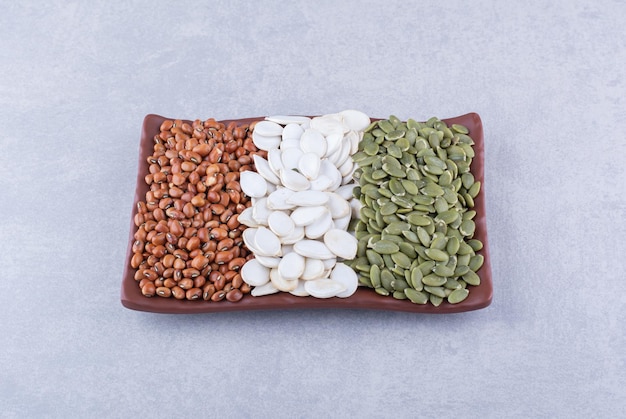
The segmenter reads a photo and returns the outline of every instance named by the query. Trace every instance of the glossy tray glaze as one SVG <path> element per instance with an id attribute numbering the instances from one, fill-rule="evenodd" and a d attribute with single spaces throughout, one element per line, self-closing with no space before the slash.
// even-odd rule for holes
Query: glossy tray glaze
<path id="1" fill-rule="evenodd" d="M 438 308 L 430 304 L 420 305 L 412 303 L 408 300 L 397 300 L 391 297 L 384 297 L 377 294 L 371 289 L 361 287 L 349 298 L 318 299 L 313 297 L 297 297 L 285 292 L 259 297 L 246 296 L 238 302 L 221 301 L 217 302 L 177 300 L 173 298 L 149 297 L 143 296 L 137 283 L 134 279 L 135 270 L 130 265 L 132 254 L 131 249 L 136 229 L 133 220 L 137 210 L 137 203 L 145 198 L 148 187 L 144 180 L 148 170 L 147 158 L 153 152 L 153 137 L 158 133 L 161 123 L 166 119 L 173 119 L 155 115 L 148 115 L 144 118 L 139 149 L 138 169 L 133 207 L 130 219 L 130 231 L 121 290 L 121 302 L 124 307 L 135 310 L 162 313 L 199 313 L 256 310 L 285 309 L 337 309 L 341 308 L 396 311 L 438 314 L 464 312 L 483 308 L 491 304 L 493 291 L 487 231 L 485 205 L 486 187 L 484 179 L 484 143 L 482 121 L 477 113 L 468 114 L 443 120 L 450 125 L 454 123 L 465 125 L 469 130 L 474 142 L 475 156 L 472 162 L 471 170 L 476 180 L 482 183 L 481 191 L 475 200 L 475 237 L 483 242 L 484 246 L 480 252 L 484 257 L 484 264 L 478 272 L 482 282 L 479 286 L 471 287 L 469 296 L 460 303 L 452 305 L 444 301 Z M 264 117 L 233 120 L 241 123 L 251 123 Z M 223 120 L 226 124 L 232 120 Z"/>

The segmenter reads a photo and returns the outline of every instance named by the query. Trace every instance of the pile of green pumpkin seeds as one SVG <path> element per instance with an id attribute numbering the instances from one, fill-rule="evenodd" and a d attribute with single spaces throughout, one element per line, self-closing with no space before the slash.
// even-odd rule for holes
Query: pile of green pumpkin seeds
<path id="1" fill-rule="evenodd" d="M 454 124 L 448 127 L 446 123 L 434 117 L 425 122 L 417 122 L 411 119 L 405 122 L 391 115 L 387 120 L 374 121 L 366 130 L 353 159 L 358 166 L 353 176 L 360 181 L 353 194 L 361 201 L 360 218 L 355 227 L 358 244 L 357 257 L 349 264 L 359 275 L 360 284 L 374 289 L 378 294 L 399 299 L 408 299 L 414 303 L 439 305 L 446 299 L 451 305 L 465 300 L 469 294 L 468 286 L 480 285 L 480 278 L 476 273 L 483 264 L 484 257 L 476 252 L 484 247 L 479 240 L 473 238 L 475 229 L 473 206 L 481 186 L 470 171 L 474 142 L 465 126 Z"/>

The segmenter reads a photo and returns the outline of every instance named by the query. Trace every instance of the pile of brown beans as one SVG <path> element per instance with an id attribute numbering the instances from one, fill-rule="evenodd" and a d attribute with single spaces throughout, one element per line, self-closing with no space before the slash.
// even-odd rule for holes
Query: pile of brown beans
<path id="1" fill-rule="evenodd" d="M 242 192 L 239 182 L 240 172 L 254 170 L 253 155 L 266 156 L 266 152 L 256 148 L 252 141 L 253 124 L 221 123 L 213 119 L 188 123 L 181 120 L 166 120 L 161 124 L 159 134 L 155 135 L 153 154 L 148 157 L 149 172 L 144 178 L 149 187 L 144 201 L 138 202 L 134 222 L 137 227 L 132 248 L 131 267 L 137 270 L 134 277 L 145 297 L 172 297 L 180 300 L 237 301 L 250 292 L 250 286 L 243 282 L 239 269 L 254 256 L 245 248 L 241 234 L 246 227 L 238 222 L 238 214 L 251 205 L 249 198 Z"/>

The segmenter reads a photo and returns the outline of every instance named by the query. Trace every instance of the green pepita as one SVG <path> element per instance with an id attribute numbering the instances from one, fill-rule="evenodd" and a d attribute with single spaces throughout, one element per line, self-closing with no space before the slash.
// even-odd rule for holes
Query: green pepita
<path id="1" fill-rule="evenodd" d="M 454 276 L 457 277 L 465 275 L 469 270 L 470 270 L 468 265 L 462 265 L 458 264 L 454 271 Z"/>
<path id="2" fill-rule="evenodd" d="M 447 242 L 447 238 L 443 235 L 438 232 L 436 232 L 431 241 L 429 248 L 432 249 L 437 249 L 443 251 L 446 249 Z M 446 262 L 448 258 L 446 256 Z"/>
<path id="3" fill-rule="evenodd" d="M 358 278 L 360 284 L 367 287 L 372 288 L 373 286 L 371 281 L 369 277 L 367 277 L 360 275 Z"/>
<path id="4" fill-rule="evenodd" d="M 410 223 L 410 224 L 418 226 L 426 226 L 433 223 L 432 219 L 427 216 L 420 213 L 414 212 L 409 214 L 408 215 L 406 220 Z"/>
<path id="5" fill-rule="evenodd" d="M 464 173 L 461 177 L 462 183 L 465 188 L 468 189 L 473 185 L 475 181 L 474 177 L 472 173 Z"/>
<path id="6" fill-rule="evenodd" d="M 450 304 L 455 304 L 459 303 L 467 298 L 469 294 L 468 290 L 463 288 L 459 288 L 454 290 L 448 295 L 447 300 Z"/>
<path id="7" fill-rule="evenodd" d="M 474 251 L 478 251 L 482 249 L 483 247 L 483 243 L 480 241 L 476 239 L 470 239 L 472 240 L 468 240 L 467 243 Z"/>
<path id="8" fill-rule="evenodd" d="M 402 234 L 405 238 L 411 242 L 416 243 L 419 241 L 417 234 L 412 231 L 408 230 L 404 230 L 406 231 L 402 231 Z"/>
<path id="9" fill-rule="evenodd" d="M 428 196 L 433 197 L 439 196 L 444 194 L 443 188 L 440 186 L 434 183 L 428 183 L 427 185 L 420 190 L 423 194 Z"/>
<path id="10" fill-rule="evenodd" d="M 448 261 L 449 256 L 444 250 L 430 248 L 425 250 L 426 255 L 433 261 L 446 262 Z"/>
<path id="11" fill-rule="evenodd" d="M 405 242 L 397 243 L 399 247 L 401 252 L 407 256 L 410 260 L 414 260 L 418 255 L 411 243 L 404 241 Z"/>
<path id="12" fill-rule="evenodd" d="M 444 288 L 453 290 L 462 288 L 462 286 L 459 282 L 459 281 L 453 278 L 448 278 L 446 281 L 445 285 L 444 283 Z"/>
<path id="13" fill-rule="evenodd" d="M 465 236 L 469 237 L 473 236 L 475 229 L 475 224 L 473 220 L 464 220 L 461 224 L 459 228 L 459 232 Z"/>
<path id="14" fill-rule="evenodd" d="M 391 282 L 391 284 L 392 288 L 397 291 L 402 291 L 408 287 L 409 287 L 408 283 L 405 280 L 401 279 L 396 279 Z"/>
<path id="15" fill-rule="evenodd" d="M 376 288 L 381 286 L 381 282 L 380 277 L 381 271 L 379 266 L 377 265 L 372 265 L 369 272 L 370 276 L 370 280 L 372 284 L 372 286 Z"/>
<path id="16" fill-rule="evenodd" d="M 401 181 L 397 179 L 393 178 L 389 180 L 389 185 L 388 183 L 389 188 L 394 195 L 398 195 L 403 196 L 406 192 Z"/>
<path id="17" fill-rule="evenodd" d="M 474 271 L 470 270 L 462 276 L 463 280 L 468 284 L 476 286 L 480 285 L 480 278 Z"/>
<path id="18" fill-rule="evenodd" d="M 393 291 L 393 288 L 392 283 L 395 279 L 395 277 L 391 271 L 386 268 L 381 270 L 380 277 L 381 283 L 383 288 L 387 289 L 389 291 Z"/>
<path id="19" fill-rule="evenodd" d="M 479 181 L 475 181 L 468 190 L 468 194 L 473 198 L 476 198 L 480 190 L 481 184 L 481 182 Z"/>
<path id="20" fill-rule="evenodd" d="M 475 255 L 470 258 L 469 267 L 472 271 L 476 272 L 483 266 L 484 262 L 484 256 L 479 254 Z"/>
<path id="21" fill-rule="evenodd" d="M 367 249 L 365 252 L 367 258 L 369 262 L 372 266 L 376 265 L 381 267 L 384 263 L 382 256 L 371 249 Z"/>
<path id="22" fill-rule="evenodd" d="M 454 268 L 452 268 L 446 265 L 438 264 L 437 264 L 433 270 L 434 274 L 439 275 L 437 276 L 448 278 L 454 276 Z"/>
<path id="23" fill-rule="evenodd" d="M 429 300 L 428 294 L 411 288 L 405 288 L 403 292 L 404 292 L 408 299 L 412 302 L 416 304 L 422 304 L 420 305 L 426 304 Z"/>
<path id="24" fill-rule="evenodd" d="M 399 266 L 405 269 L 409 269 L 411 265 L 411 261 L 408 256 L 401 252 L 397 252 L 392 254 L 391 255 L 392 260 Z"/>
<path id="25" fill-rule="evenodd" d="M 385 215 L 389 215 L 395 213 L 398 208 L 396 204 L 392 202 L 388 202 L 381 206 L 380 210 L 380 214 L 384 216 Z"/>
<path id="26" fill-rule="evenodd" d="M 445 278 L 433 273 L 434 274 L 429 274 L 425 276 L 422 278 L 422 282 L 425 286 L 434 287 L 438 287 L 444 285 L 446 282 L 446 278 Z"/>
<path id="27" fill-rule="evenodd" d="M 392 295 L 395 299 L 402 300 L 407 299 L 407 298 L 403 291 L 394 291 Z"/>
<path id="28" fill-rule="evenodd" d="M 387 152 L 389 155 L 399 159 L 400 158 L 402 158 L 403 154 L 403 153 L 400 147 L 399 147 L 395 144 L 391 144 L 386 147 L 387 148 Z"/>
<path id="29" fill-rule="evenodd" d="M 437 296 L 441 298 L 445 298 L 446 297 L 445 288 L 444 288 L 440 286 L 428 286 L 424 285 L 424 290 L 433 295 Z"/>
<path id="30" fill-rule="evenodd" d="M 416 232 L 417 232 L 417 236 L 422 245 L 426 247 L 430 247 L 431 237 L 426 231 L 423 227 L 417 227 Z"/>
<path id="31" fill-rule="evenodd" d="M 421 282 L 423 277 L 422 271 L 417 267 L 415 267 L 411 269 L 410 274 L 410 281 L 409 281 L 412 287 L 417 290 L 421 290 L 423 287 L 423 283 Z"/>
<path id="32" fill-rule="evenodd" d="M 450 224 L 460 217 L 458 211 L 454 210 L 447 210 L 438 214 L 436 218 L 442 221 L 446 224 Z"/>
<path id="33" fill-rule="evenodd" d="M 468 134 L 469 132 L 469 131 L 465 126 L 458 124 L 452 124 L 451 129 L 452 127 L 452 130 L 458 133 L 464 134 Z"/>
<path id="34" fill-rule="evenodd" d="M 459 239 L 454 236 L 449 238 L 446 247 L 446 251 L 449 255 L 453 255 L 457 253 L 459 249 L 460 243 Z"/>
<path id="35" fill-rule="evenodd" d="M 399 246 L 395 243 L 391 241 L 385 240 L 379 240 L 378 242 L 374 243 L 372 247 L 374 251 L 382 255 L 387 254 L 391 254 L 395 253 L 399 251 Z"/>
<path id="36" fill-rule="evenodd" d="M 368 142 L 364 145 L 363 150 L 365 154 L 370 156 L 374 156 L 378 153 L 379 149 L 379 145 L 374 142 Z"/>

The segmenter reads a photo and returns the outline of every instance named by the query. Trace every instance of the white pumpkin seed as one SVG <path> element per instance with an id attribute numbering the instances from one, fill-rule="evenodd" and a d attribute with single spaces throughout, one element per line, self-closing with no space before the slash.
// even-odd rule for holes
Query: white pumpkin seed
<path id="1" fill-rule="evenodd" d="M 358 219 L 360 218 L 360 211 L 363 206 L 359 199 L 352 199 L 350 202 L 351 211 L 352 215 L 353 218 Z"/>
<path id="2" fill-rule="evenodd" d="M 290 294 L 301 297 L 305 297 L 310 295 L 306 290 L 305 286 L 305 282 L 303 281 L 298 280 L 297 282 L 298 284 L 296 288 L 294 290 L 290 291 Z"/>
<path id="3" fill-rule="evenodd" d="M 253 157 L 256 170 L 266 181 L 276 185 L 280 183 L 280 179 L 273 171 L 269 165 L 268 161 L 258 155 L 254 155 Z M 255 173 L 250 171 L 245 171 L 241 173 L 240 178 L 245 173 L 250 172 Z"/>
<path id="4" fill-rule="evenodd" d="M 326 153 L 327 149 L 327 142 L 325 138 L 319 131 L 312 129 L 307 129 L 300 138 L 300 149 L 305 153 L 314 153 L 320 158 L 324 157 Z"/>
<path id="5" fill-rule="evenodd" d="M 333 219 L 341 218 L 351 213 L 351 211 L 349 202 L 344 199 L 338 194 L 334 192 L 326 192 L 328 197 L 328 201 L 327 206 L 330 212 Z"/>
<path id="6" fill-rule="evenodd" d="M 279 146 L 281 142 L 281 136 L 264 136 L 254 131 L 252 137 L 253 142 L 257 148 L 266 151 L 272 148 L 275 148 Z"/>
<path id="7" fill-rule="evenodd" d="M 298 284 L 298 280 L 289 280 L 281 276 L 278 268 L 270 269 L 270 281 L 279 291 L 288 292 L 295 290 Z"/>
<path id="8" fill-rule="evenodd" d="M 259 198 L 265 196 L 267 192 L 267 182 L 260 174 L 253 171 L 245 171 L 240 173 L 240 185 L 243 192 L 247 195 L 251 197 Z"/>
<path id="9" fill-rule="evenodd" d="M 256 132 L 261 135 L 268 137 L 277 136 L 281 136 L 283 131 L 283 127 L 275 122 L 269 121 L 259 121 L 254 127 L 253 133 Z"/>
<path id="10" fill-rule="evenodd" d="M 344 163 L 340 166 L 338 166 L 338 169 L 342 177 L 345 177 L 352 173 L 354 164 L 353 163 L 351 159 L 346 159 Z"/>
<path id="11" fill-rule="evenodd" d="M 337 162 L 343 157 L 342 152 L 343 154 L 343 145 L 344 143 L 342 142 L 340 147 L 337 148 L 332 154 L 327 151 L 326 157 L 325 158 L 337 167 L 341 165 L 341 164 Z"/>
<path id="12" fill-rule="evenodd" d="M 302 256 L 294 252 L 289 253 L 282 257 L 277 269 L 281 277 L 286 280 L 294 280 L 299 278 L 303 274 L 305 267 L 305 258 Z"/>
<path id="13" fill-rule="evenodd" d="M 273 148 L 268 151 L 267 158 L 268 163 L 270 167 L 274 174 L 278 177 L 280 170 L 284 168 L 281 157 L 283 152 L 278 148 Z"/>
<path id="14" fill-rule="evenodd" d="M 342 198 L 347 201 L 353 199 L 353 191 L 356 186 L 358 186 L 358 184 L 353 182 L 348 184 L 343 185 L 336 190 L 335 193 L 339 195 Z"/>
<path id="15" fill-rule="evenodd" d="M 287 244 L 283 243 L 281 250 L 283 256 L 287 255 L 289 253 L 293 252 L 293 245 L 291 244 Z"/>
<path id="16" fill-rule="evenodd" d="M 277 268 L 280 262 L 281 258 L 279 257 L 271 257 L 263 256 L 256 254 L 253 260 L 257 260 L 260 264 L 268 268 Z M 246 262 L 245 266 L 249 262 Z M 268 279 L 269 277 L 269 272 L 268 274 Z"/>
<path id="17" fill-rule="evenodd" d="M 282 152 L 281 157 L 282 162 L 283 166 L 283 170 L 290 169 L 296 169 L 301 158 L 303 154 L 302 150 L 298 147 L 288 148 L 286 149 L 281 147 Z"/>
<path id="18" fill-rule="evenodd" d="M 346 231 L 337 229 L 332 229 L 324 234 L 324 243 L 329 250 L 335 255 L 341 258 L 348 260 L 354 259 L 356 255 L 358 242 L 356 238 Z"/>
<path id="19" fill-rule="evenodd" d="M 286 202 L 289 197 L 295 193 L 295 192 L 287 188 L 277 188 L 277 190 L 273 192 L 268 195 L 266 204 L 268 209 L 275 210 L 286 210 L 294 208 L 294 205 Z"/>
<path id="20" fill-rule="evenodd" d="M 264 256 L 281 256 L 281 245 L 280 241 L 276 235 L 272 231 L 265 227 L 259 227 L 256 232 L 254 239 L 254 243 L 257 250 L 258 249 L 260 254 Z"/>
<path id="21" fill-rule="evenodd" d="M 312 258 L 305 258 L 305 267 L 303 272 L 300 277 L 300 279 L 305 280 L 310 280 L 322 278 L 323 272 L 324 274 L 325 268 L 324 263 L 320 259 Z"/>
<path id="22" fill-rule="evenodd" d="M 338 113 L 343 117 L 344 124 L 351 130 L 358 131 L 362 131 L 366 129 L 370 125 L 371 121 L 369 117 L 364 113 L 360 111 L 354 110 L 345 110 Z"/>
<path id="23" fill-rule="evenodd" d="M 257 228 L 248 228 L 243 231 L 242 236 L 244 243 L 249 250 L 255 254 L 255 255 L 259 253 L 259 248 L 258 250 L 255 244 L 255 238 L 257 230 Z"/>
<path id="24" fill-rule="evenodd" d="M 330 275 L 330 279 L 338 283 L 342 284 L 345 288 L 345 290 L 335 295 L 340 298 L 346 298 L 354 294 L 358 287 L 358 277 L 355 271 L 351 268 L 343 263 L 337 263 L 333 269 Z"/>
<path id="25" fill-rule="evenodd" d="M 244 281 L 248 284 L 252 286 L 260 286 L 265 284 L 269 282 L 270 278 L 270 269 L 263 265 L 256 259 L 252 259 L 244 263 L 240 271 L 241 276 Z"/>
<path id="26" fill-rule="evenodd" d="M 252 207 L 252 217 L 255 222 L 260 226 L 268 226 L 268 218 L 271 214 L 271 210 L 267 206 L 267 198 L 260 198 Z"/>
<path id="27" fill-rule="evenodd" d="M 287 124 L 284 128 L 282 132 L 282 137 L 283 141 L 288 140 L 293 140 L 291 139 L 299 140 L 302 135 L 304 131 L 302 127 L 298 124 L 292 123 L 291 124 Z"/>
<path id="28" fill-rule="evenodd" d="M 329 298 L 333 297 L 347 289 L 343 284 L 329 279 L 318 279 L 316 280 L 305 281 L 305 290 L 312 296 L 319 298 Z"/>
<path id="29" fill-rule="evenodd" d="M 341 174 L 337 168 L 333 164 L 327 160 L 322 160 L 320 166 L 320 177 L 325 176 L 329 178 L 332 182 L 328 190 L 334 191 L 340 186 L 342 182 L 342 178 Z"/>
<path id="30" fill-rule="evenodd" d="M 349 226 L 349 224 L 352 218 L 352 216 L 351 212 L 346 215 L 346 216 L 334 219 L 333 218 L 334 228 L 342 230 L 347 230 Z"/>
<path id="31" fill-rule="evenodd" d="M 351 131 L 344 137 L 341 148 L 339 154 L 337 158 L 334 162 L 335 166 L 338 167 L 342 165 L 347 160 L 353 160 L 348 158 L 354 153 L 351 153 L 352 141 L 353 143 L 352 136 L 356 137 L 356 142 L 358 145 L 358 134 Z"/>
<path id="32" fill-rule="evenodd" d="M 291 124 L 292 123 L 299 124 L 310 123 L 311 118 L 305 116 L 285 115 L 276 115 L 272 116 L 269 116 L 264 119 L 283 125 Z"/>
<path id="33" fill-rule="evenodd" d="M 255 297 L 258 297 L 273 294 L 279 292 L 279 290 L 271 283 L 273 282 L 269 282 L 265 284 L 264 285 L 255 287 L 251 291 L 251 295 Z"/>
<path id="34" fill-rule="evenodd" d="M 351 144 L 350 145 L 350 150 L 349 155 L 353 155 L 357 153 L 359 144 L 363 137 L 363 132 L 361 131 L 355 135 L 350 135 L 345 138 L 349 138 Z"/>
<path id="35" fill-rule="evenodd" d="M 293 244 L 301 240 L 305 237 L 304 231 L 304 227 L 298 226 L 296 226 L 291 234 L 287 236 L 281 237 L 283 245 L 283 246 Z"/>
<path id="36" fill-rule="evenodd" d="M 327 259 L 331 259 L 335 257 L 335 253 L 331 252 L 325 244 L 321 242 L 316 240 L 305 239 L 299 241 L 294 244 L 293 250 L 297 253 L 303 256 L 308 258 Z"/>
<path id="37" fill-rule="evenodd" d="M 314 206 L 306 207 L 298 207 L 292 212 L 290 216 L 296 226 L 306 226 L 311 224 L 321 217 L 326 213 L 328 213 L 328 209 L 324 206 Z"/>
<path id="38" fill-rule="evenodd" d="M 300 173 L 310 180 L 318 177 L 320 168 L 321 163 L 320 159 L 318 155 L 314 153 L 304 153 L 300 159 L 297 166 Z"/>
<path id="39" fill-rule="evenodd" d="M 329 201 L 329 197 L 327 193 L 320 191 L 310 190 L 305 191 L 300 191 L 296 192 L 289 197 L 286 201 L 287 203 L 292 204 L 296 206 L 321 206 L 325 204 Z"/>
<path id="40" fill-rule="evenodd" d="M 327 147 L 325 154 L 328 157 L 339 151 L 341 148 L 344 136 L 342 130 L 337 130 L 332 132 L 325 136 Z"/>
<path id="41" fill-rule="evenodd" d="M 322 216 L 317 219 L 311 224 L 305 226 L 305 236 L 310 239 L 317 239 L 323 236 L 326 232 L 335 227 L 333 220 L 329 212 L 327 210 Z"/>
<path id="42" fill-rule="evenodd" d="M 321 133 L 325 136 L 337 131 L 341 131 L 343 133 L 349 130 L 343 123 L 343 117 L 337 114 L 330 114 L 317 117 L 313 118 L 310 122 L 311 129 L 315 129 Z"/>
<path id="43" fill-rule="evenodd" d="M 293 232 L 295 225 L 293 221 L 287 213 L 282 211 L 274 211 L 269 214 L 267 221 L 269 227 L 276 235 L 280 237 L 287 236 Z"/>
<path id="44" fill-rule="evenodd" d="M 300 147 L 300 140 L 298 139 L 290 138 L 292 139 L 287 139 L 282 141 L 280 145 L 280 149 L 283 151 L 291 149 L 296 149 L 301 152 Z"/>
<path id="45" fill-rule="evenodd" d="M 313 190 L 321 191 L 325 191 L 330 190 L 333 185 L 335 181 L 335 180 L 328 177 L 329 176 L 322 175 L 318 175 L 317 179 L 312 179 L 310 182 L 310 188 Z"/>
<path id="46" fill-rule="evenodd" d="M 329 274 L 331 269 L 335 266 L 337 262 L 337 258 L 333 255 L 333 257 L 331 258 L 327 258 L 322 260 L 322 262 L 324 266 L 325 271 L 328 271 Z M 326 277 L 329 275 L 323 275 Z"/>
<path id="47" fill-rule="evenodd" d="M 252 206 L 245 208 L 238 216 L 238 219 L 239 223 L 243 224 L 248 227 L 257 227 L 260 225 L 252 218 L 253 208 Z"/>

